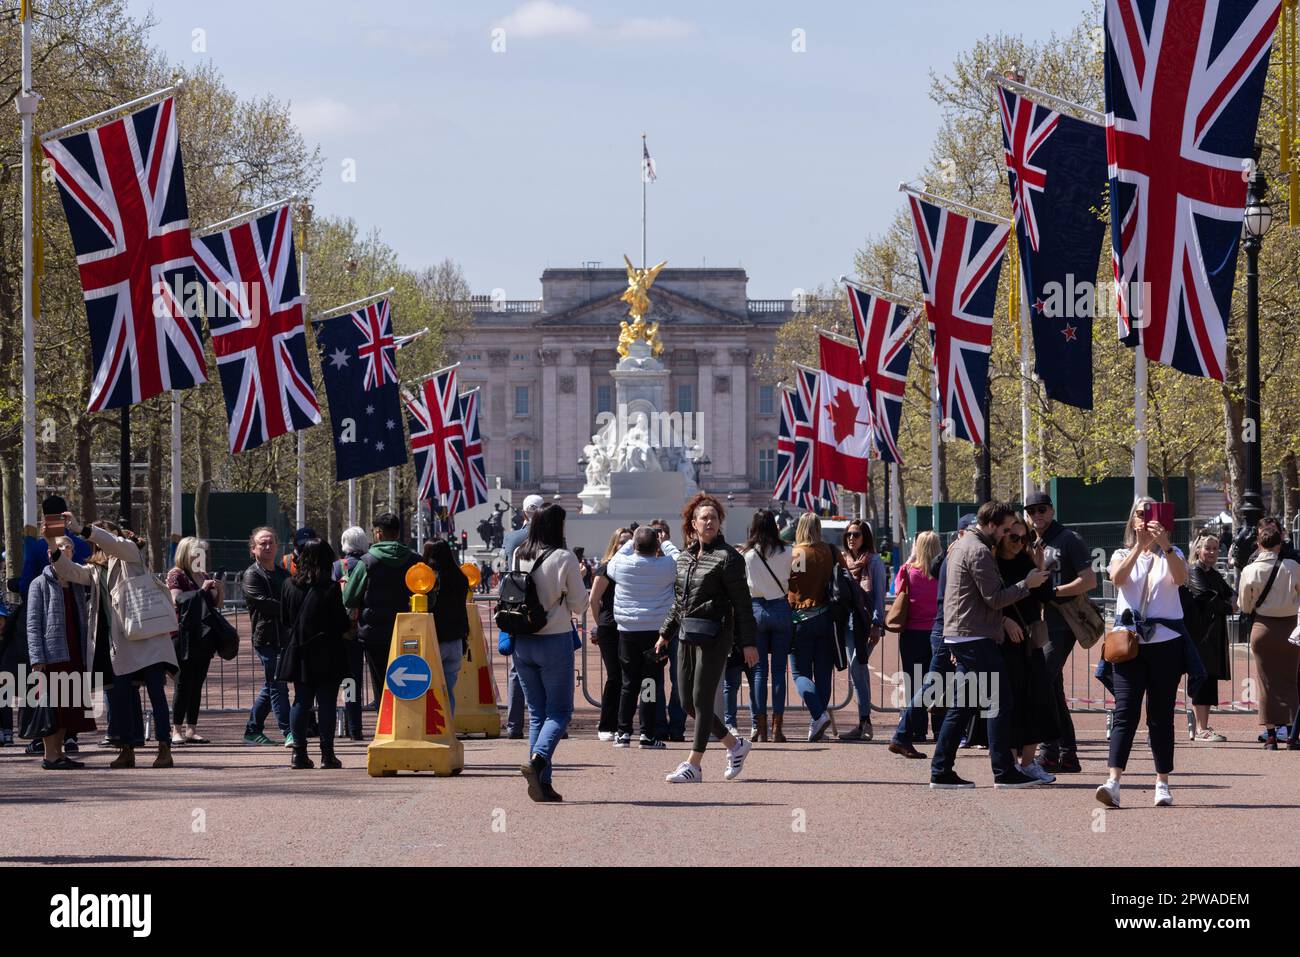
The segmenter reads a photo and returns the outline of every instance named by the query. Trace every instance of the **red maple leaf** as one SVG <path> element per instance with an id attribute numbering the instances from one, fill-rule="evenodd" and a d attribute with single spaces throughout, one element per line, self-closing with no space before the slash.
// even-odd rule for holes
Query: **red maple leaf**
<path id="1" fill-rule="evenodd" d="M 833 402 L 826 406 L 826 411 L 832 420 L 836 445 L 840 444 L 844 439 L 854 434 L 856 430 L 858 408 L 852 399 L 852 394 L 842 388 L 837 390 Z"/>

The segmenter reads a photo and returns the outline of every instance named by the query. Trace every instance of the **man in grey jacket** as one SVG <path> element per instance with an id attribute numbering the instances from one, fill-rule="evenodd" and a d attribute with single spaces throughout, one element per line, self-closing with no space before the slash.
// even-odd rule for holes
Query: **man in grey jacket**
<path id="1" fill-rule="evenodd" d="M 944 643 L 955 660 L 958 678 L 936 744 L 931 767 L 931 789 L 971 788 L 976 785 L 955 775 L 953 765 L 961 733 L 975 715 L 982 712 L 988 723 L 989 754 L 996 788 L 1018 788 L 1044 783 L 1021 772 L 1012 758 L 1007 739 L 1010 700 L 999 647 L 1004 634 L 1002 609 L 1026 596 L 1029 590 L 1043 583 L 1049 574 L 1041 569 L 1032 570 L 1022 582 L 1004 586 L 993 552 L 1012 526 L 1016 515 L 1008 504 L 988 501 L 978 509 L 975 527 L 955 543 L 947 556 L 947 577 L 943 605 Z"/>
<path id="2" fill-rule="evenodd" d="M 619 655 L 622 673 L 618 726 L 614 741 L 614 748 L 630 748 L 633 711 L 640 702 L 641 733 L 639 748 L 661 749 L 665 746 L 656 736 L 657 703 L 663 692 L 663 661 L 652 654 L 661 627 L 673 607 L 675 592 L 677 548 L 653 526 L 643 525 L 637 528 L 633 536 L 606 564 L 606 577 L 617 586 L 614 593 L 613 613 L 619 632 Z M 648 680 L 653 681 L 653 694 L 643 684 Z"/>

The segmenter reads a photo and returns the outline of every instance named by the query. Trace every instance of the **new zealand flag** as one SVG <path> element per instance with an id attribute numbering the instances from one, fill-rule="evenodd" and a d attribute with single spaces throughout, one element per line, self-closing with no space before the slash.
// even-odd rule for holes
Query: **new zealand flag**
<path id="1" fill-rule="evenodd" d="M 1096 299 L 1096 280 L 1105 225 L 1098 213 L 1105 200 L 1107 183 L 1105 127 L 1072 118 L 999 87 L 998 92 L 1007 171 L 1016 225 L 1016 236 L 1032 327 L 1036 373 L 1050 399 L 1085 409 L 1092 409 L 1092 318 L 1105 304 Z"/>
<path id="2" fill-rule="evenodd" d="M 314 322 L 328 404 L 335 451 L 336 480 L 343 481 L 408 462 L 400 395 L 392 358 L 393 343 L 386 301 L 355 312 Z"/>

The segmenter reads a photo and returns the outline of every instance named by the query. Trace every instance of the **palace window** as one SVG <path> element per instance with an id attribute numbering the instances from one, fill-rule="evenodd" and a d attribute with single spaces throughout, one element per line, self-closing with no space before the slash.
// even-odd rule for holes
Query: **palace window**
<path id="1" fill-rule="evenodd" d="M 775 386 L 767 384 L 761 384 L 759 387 L 759 415 L 774 415 L 776 411 L 775 404 Z"/>
<path id="2" fill-rule="evenodd" d="M 684 414 L 694 412 L 694 388 L 692 384 L 684 383 L 677 386 L 677 394 L 676 411 Z"/>
<path id="3" fill-rule="evenodd" d="M 613 387 L 610 385 L 598 385 L 596 392 L 596 413 L 607 412 L 613 412 Z"/>
<path id="4" fill-rule="evenodd" d="M 515 387 L 515 416 L 526 416 L 530 415 L 529 387 L 520 385 Z"/>
<path id="5" fill-rule="evenodd" d="M 514 449 L 514 482 L 516 489 L 531 484 L 530 450 L 526 449 Z"/>
<path id="6" fill-rule="evenodd" d="M 759 449 L 758 454 L 758 482 L 763 485 L 774 485 L 776 480 L 776 451 L 772 449 Z"/>

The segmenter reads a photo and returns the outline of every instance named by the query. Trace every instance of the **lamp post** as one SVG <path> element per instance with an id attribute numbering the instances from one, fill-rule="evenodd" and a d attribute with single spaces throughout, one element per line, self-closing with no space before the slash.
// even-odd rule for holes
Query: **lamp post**
<path id="1" fill-rule="evenodd" d="M 1241 523 L 1238 534 L 1243 536 L 1248 534 L 1253 542 L 1255 526 L 1263 515 L 1259 351 L 1258 257 L 1262 242 L 1272 223 L 1272 208 L 1266 200 L 1267 188 L 1266 178 L 1256 162 L 1251 175 L 1242 231 L 1242 239 L 1247 258 L 1246 279 L 1247 300 L 1246 311 L 1246 371 L 1244 421 L 1245 469 L 1241 502 L 1238 512 Z M 1256 160 L 1260 151 L 1256 148 Z"/>
<path id="2" fill-rule="evenodd" d="M 694 482 L 698 490 L 701 472 L 707 466 L 711 465 L 711 459 L 705 454 L 697 457 L 691 460 L 693 471 Z"/>

